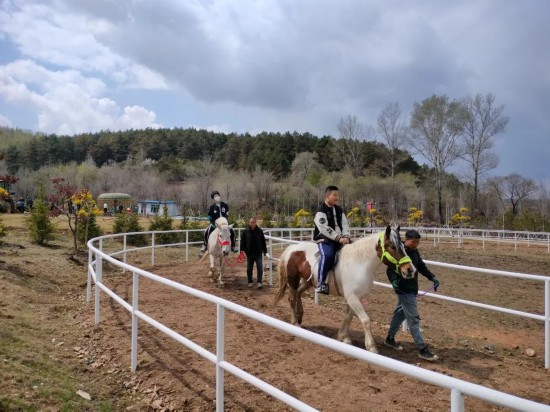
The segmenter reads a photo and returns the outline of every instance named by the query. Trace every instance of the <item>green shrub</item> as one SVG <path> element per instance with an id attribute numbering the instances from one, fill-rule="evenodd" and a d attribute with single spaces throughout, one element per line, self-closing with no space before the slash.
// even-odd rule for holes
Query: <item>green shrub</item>
<path id="1" fill-rule="evenodd" d="M 163 208 L 163 215 L 156 215 L 152 220 L 150 224 L 149 231 L 157 231 L 174 230 L 172 226 L 173 222 L 172 218 L 168 214 L 168 209 L 166 205 Z M 160 233 L 155 235 L 155 243 L 160 244 L 172 244 L 178 241 L 178 233 Z"/>
<path id="2" fill-rule="evenodd" d="M 114 233 L 119 233 L 142 232 L 143 228 L 139 223 L 138 217 L 132 213 L 120 213 L 116 215 L 115 220 L 113 224 L 113 229 Z M 147 240 L 145 235 L 141 234 L 135 234 L 127 237 L 127 244 L 135 246 L 143 246 L 147 244 Z"/>
<path id="3" fill-rule="evenodd" d="M 201 241 L 204 239 L 204 227 L 205 229 L 204 223 L 197 221 L 182 220 L 178 229 L 185 230 L 203 229 L 202 231 L 190 232 L 188 236 L 188 242 L 194 242 Z M 185 241 L 185 232 L 182 235 L 182 241 Z"/>
<path id="4" fill-rule="evenodd" d="M 6 236 L 7 234 L 7 230 L 0 220 L 0 238 Z"/>
<path id="5" fill-rule="evenodd" d="M 34 206 L 26 222 L 32 242 L 41 245 L 43 245 L 54 238 L 54 233 L 55 227 L 50 218 L 50 208 L 46 202 L 44 184 L 40 183 L 38 188 L 38 192 Z"/>
<path id="6" fill-rule="evenodd" d="M 89 217 L 79 218 L 77 225 L 78 225 L 77 234 L 78 239 L 81 243 L 85 244 L 88 240 L 102 235 L 103 233 L 101 229 L 96 220 L 96 216 L 92 213 Z"/>

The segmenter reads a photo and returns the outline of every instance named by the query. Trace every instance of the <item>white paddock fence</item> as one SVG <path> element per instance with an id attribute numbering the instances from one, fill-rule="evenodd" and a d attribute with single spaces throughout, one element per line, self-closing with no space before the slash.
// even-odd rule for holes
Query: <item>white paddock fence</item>
<path id="1" fill-rule="evenodd" d="M 218 297 L 197 290 L 125 263 L 127 254 L 138 250 L 151 249 L 151 263 L 154 264 L 154 249 L 160 247 L 184 245 L 186 257 L 191 242 L 187 242 L 190 231 L 175 231 L 185 233 L 186 242 L 172 245 L 155 245 L 155 234 L 163 232 L 147 232 L 109 235 L 92 239 L 88 243 L 89 252 L 87 294 L 87 302 L 90 303 L 94 284 L 94 310 L 95 324 L 100 324 L 100 301 L 102 292 L 114 300 L 131 314 L 131 370 L 135 372 L 138 362 L 138 344 L 139 320 L 143 321 L 215 364 L 216 376 L 216 411 L 224 411 L 224 373 L 228 372 L 284 403 L 300 411 L 312 411 L 317 410 L 308 405 L 226 361 L 224 357 L 224 341 L 225 311 L 229 310 L 286 333 L 391 371 L 446 389 L 450 390 L 450 407 L 452 412 L 464 411 L 464 396 L 470 396 L 500 406 L 522 411 L 543 411 L 550 412 L 549 406 L 428 370 L 370 352 L 300 328 Z M 216 305 L 217 310 L 216 331 L 216 353 L 213 353 L 177 332 L 169 328 L 140 310 L 139 305 L 139 281 L 142 277 Z M 124 300 L 103 283 L 103 262 L 107 262 L 125 271 L 131 272 L 133 280 L 131 303 Z M 141 234 L 151 237 L 151 245 L 143 247 L 127 248 L 127 237 Z M 108 253 L 102 249 L 104 240 L 121 241 L 122 249 Z M 547 287 L 546 292 L 546 302 L 550 299 Z M 270 249 L 274 247 L 273 239 L 270 239 Z M 546 322 L 548 327 L 548 305 Z M 115 256 L 122 256 L 122 262 Z"/>

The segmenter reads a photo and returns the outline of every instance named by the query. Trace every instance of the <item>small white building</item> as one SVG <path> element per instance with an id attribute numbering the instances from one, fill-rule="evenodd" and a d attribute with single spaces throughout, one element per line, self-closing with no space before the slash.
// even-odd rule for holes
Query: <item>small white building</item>
<path id="1" fill-rule="evenodd" d="M 168 216 L 173 217 L 179 215 L 179 210 L 177 205 L 175 201 L 170 201 L 148 200 L 144 200 L 137 203 L 138 210 L 138 214 L 147 216 L 152 215 L 162 215 L 164 210 L 165 205 L 167 208 Z"/>

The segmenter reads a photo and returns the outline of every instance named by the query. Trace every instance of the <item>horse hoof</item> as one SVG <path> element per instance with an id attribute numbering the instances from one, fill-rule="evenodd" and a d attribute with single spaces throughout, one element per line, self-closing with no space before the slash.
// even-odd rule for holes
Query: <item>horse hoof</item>
<path id="1" fill-rule="evenodd" d="M 348 344 L 352 344 L 352 340 L 348 337 L 345 337 L 342 341 L 343 343 Z"/>

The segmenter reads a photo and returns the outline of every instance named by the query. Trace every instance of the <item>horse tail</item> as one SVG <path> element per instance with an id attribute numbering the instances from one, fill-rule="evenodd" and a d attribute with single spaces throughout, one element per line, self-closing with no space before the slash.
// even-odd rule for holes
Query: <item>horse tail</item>
<path id="1" fill-rule="evenodd" d="M 199 262 L 205 261 L 203 260 L 208 256 L 209 252 L 210 251 L 206 250 L 199 260 Z"/>
<path id="2" fill-rule="evenodd" d="M 288 276 L 287 272 L 285 255 L 288 249 L 284 249 L 286 250 L 281 254 L 279 262 L 277 266 L 277 273 L 279 281 L 279 289 L 274 299 L 273 304 L 275 307 L 284 295 L 287 287 Z"/>

